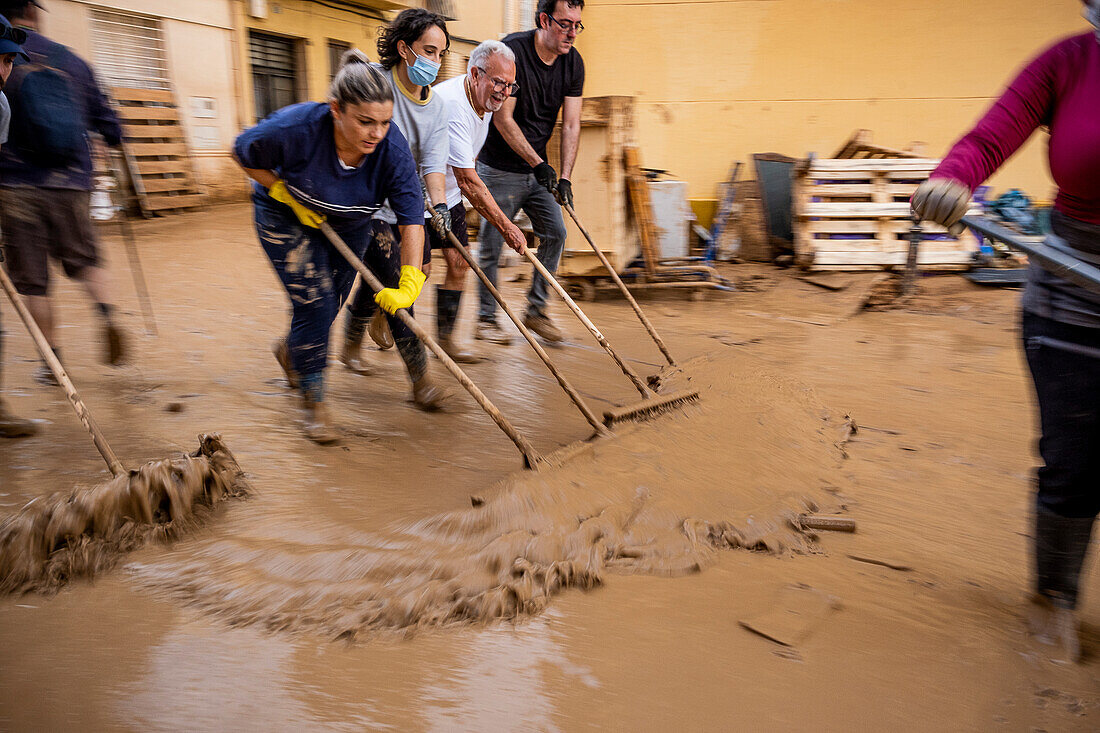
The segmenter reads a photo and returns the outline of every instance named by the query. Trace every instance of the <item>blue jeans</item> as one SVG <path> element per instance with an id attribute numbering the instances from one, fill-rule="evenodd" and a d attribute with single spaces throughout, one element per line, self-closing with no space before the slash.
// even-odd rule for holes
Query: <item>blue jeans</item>
<path id="1" fill-rule="evenodd" d="M 539 184 L 532 173 L 514 173 L 498 170 L 478 161 L 476 171 L 509 221 L 522 209 L 531 221 L 535 235 L 540 240 L 536 256 L 551 273 L 556 273 L 566 238 L 566 231 L 561 208 L 551 194 Z M 500 253 L 503 245 L 503 237 L 495 227 L 483 218 L 479 232 L 478 264 L 496 287 Z M 548 285 L 542 276 L 534 274 L 528 294 L 528 312 L 544 313 L 548 300 Z M 479 317 L 484 320 L 493 319 L 498 305 L 492 295 L 479 281 Z"/>
<path id="2" fill-rule="evenodd" d="M 254 219 L 260 242 L 289 296 L 292 311 L 290 329 L 287 341 L 293 367 L 303 378 L 323 373 L 327 360 L 330 328 L 353 284 L 356 271 L 331 245 L 321 230 L 306 227 L 300 223 L 289 207 L 279 203 L 271 204 L 253 197 Z M 370 239 L 371 227 L 367 221 L 362 225 L 339 233 L 356 256 L 362 258 Z"/>

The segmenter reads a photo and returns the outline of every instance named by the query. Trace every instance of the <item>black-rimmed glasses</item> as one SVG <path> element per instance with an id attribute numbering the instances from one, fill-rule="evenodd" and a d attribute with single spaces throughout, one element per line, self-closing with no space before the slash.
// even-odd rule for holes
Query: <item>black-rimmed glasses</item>
<path id="1" fill-rule="evenodd" d="M 575 22 L 568 20 L 560 21 L 547 13 L 547 16 L 552 20 L 563 30 L 568 34 L 572 29 L 578 35 L 582 33 L 584 29 L 583 23 L 579 22 L 580 21 Z"/>
<path id="2" fill-rule="evenodd" d="M 493 86 L 493 90 L 496 92 L 508 90 L 510 96 L 515 96 L 518 92 L 520 87 L 518 83 L 511 83 L 491 77 L 488 77 Z M 486 69 L 482 67 L 474 67 L 487 76 L 489 75 Z"/>

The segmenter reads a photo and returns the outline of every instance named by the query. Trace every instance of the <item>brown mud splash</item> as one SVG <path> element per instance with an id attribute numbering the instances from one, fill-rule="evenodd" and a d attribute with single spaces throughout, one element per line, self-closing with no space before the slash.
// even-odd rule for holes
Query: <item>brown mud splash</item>
<path id="1" fill-rule="evenodd" d="M 593 588 L 613 574 L 679 575 L 704 570 L 720 549 L 743 548 L 774 553 L 817 551 L 814 534 L 797 527 L 798 513 L 836 507 L 823 488 L 839 485 L 842 456 L 835 445 L 844 425 L 816 402 L 810 389 L 767 373 L 739 357 L 706 358 L 668 376 L 668 388 L 699 388 L 703 402 L 660 419 L 628 429 L 548 472 L 515 474 L 501 482 L 476 506 L 396 527 L 382 536 L 326 532 L 301 539 L 233 535 L 201 540 L 168 556 L 130 565 L 137 582 L 214 613 L 234 625 L 256 625 L 271 630 L 308 630 L 347 640 L 373 633 L 527 617 L 544 609 L 555 594 L 566 588 Z"/>
<path id="2" fill-rule="evenodd" d="M 0 593 L 54 591 L 76 576 L 92 576 L 115 565 L 122 555 L 150 543 L 177 539 L 206 520 L 219 502 L 229 497 L 243 497 L 253 492 L 237 463 L 218 435 L 200 435 L 200 446 L 194 453 L 149 463 L 100 485 L 34 499 L 16 514 L 0 522 Z"/>

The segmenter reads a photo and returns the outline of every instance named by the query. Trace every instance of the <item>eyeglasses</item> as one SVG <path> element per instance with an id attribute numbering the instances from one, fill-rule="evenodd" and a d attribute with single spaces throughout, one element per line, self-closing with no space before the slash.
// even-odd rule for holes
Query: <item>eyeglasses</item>
<path id="1" fill-rule="evenodd" d="M 510 96 L 515 96 L 518 92 L 520 88 L 519 83 L 511 83 L 490 77 L 488 77 L 493 86 L 493 91 L 498 92 L 507 89 Z M 487 70 L 482 67 L 474 67 L 487 76 L 488 74 Z"/>
<path id="2" fill-rule="evenodd" d="M 20 28 L 16 28 L 11 26 L 0 26 L 0 40 L 10 40 L 16 44 L 21 45 L 25 43 L 27 39 L 26 31 Z"/>
<path id="3" fill-rule="evenodd" d="M 554 21 L 558 26 L 568 34 L 572 29 L 578 35 L 582 33 L 584 29 L 583 23 L 579 22 L 575 22 L 568 20 L 560 21 L 547 13 L 547 17 Z"/>

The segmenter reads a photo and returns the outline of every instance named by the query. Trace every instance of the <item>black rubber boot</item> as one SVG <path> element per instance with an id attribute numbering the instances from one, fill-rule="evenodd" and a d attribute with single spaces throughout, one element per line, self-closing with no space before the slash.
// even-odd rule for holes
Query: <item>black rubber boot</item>
<path id="1" fill-rule="evenodd" d="M 439 344 L 448 355 L 456 362 L 462 364 L 471 364 L 478 363 L 483 360 L 481 356 L 470 351 L 461 346 L 454 337 L 454 331 L 460 307 L 463 290 L 447 290 L 437 286 L 436 293 L 436 306 L 437 314 L 436 321 Z"/>
<path id="2" fill-rule="evenodd" d="M 1076 612 L 1080 576 L 1088 552 L 1094 519 L 1062 517 L 1036 504 L 1033 545 L 1035 569 L 1035 590 L 1030 621 L 1032 633 L 1044 643 L 1060 646 L 1067 662 L 1076 663 L 1081 657 L 1078 623 Z"/>
<path id="3" fill-rule="evenodd" d="M 434 384 L 428 374 L 426 349 L 418 338 L 414 337 L 395 338 L 395 345 L 406 366 L 413 387 L 412 400 L 417 406 L 426 411 L 435 411 L 442 407 L 449 395 Z"/>
<path id="4" fill-rule="evenodd" d="M 1036 579 L 1036 591 L 1050 600 L 1053 605 L 1072 610 L 1077 607 L 1079 580 L 1090 542 L 1094 519 L 1062 517 L 1037 504 L 1035 513 L 1034 544 Z"/>

